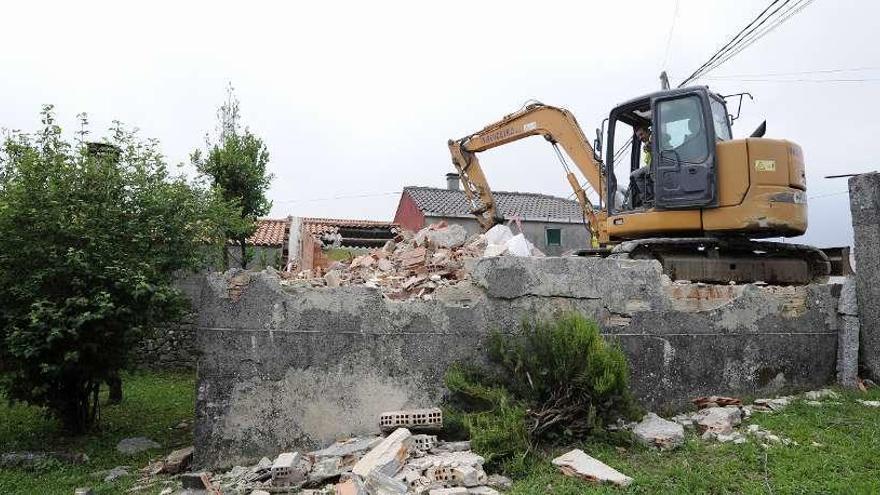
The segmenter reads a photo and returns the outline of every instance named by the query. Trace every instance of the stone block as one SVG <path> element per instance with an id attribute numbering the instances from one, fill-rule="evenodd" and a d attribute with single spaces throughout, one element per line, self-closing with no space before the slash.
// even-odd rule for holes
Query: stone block
<path id="1" fill-rule="evenodd" d="M 357 462 L 352 469 L 352 473 L 365 477 L 376 471 L 386 476 L 393 476 L 406 462 L 412 442 L 412 434 L 407 428 L 398 428 Z"/>
<path id="2" fill-rule="evenodd" d="M 579 449 L 576 449 L 552 460 L 553 465 L 558 466 L 563 474 L 587 481 L 602 483 L 609 483 L 621 486 L 627 486 L 632 483 L 632 479 L 598 460 L 588 455 Z"/>
<path id="3" fill-rule="evenodd" d="M 671 421 L 666 420 L 653 413 L 648 413 L 633 429 L 633 433 L 637 440 L 646 445 L 659 448 L 662 450 L 671 450 L 681 445 L 684 440 L 684 428 L 681 424 Z"/>
<path id="4" fill-rule="evenodd" d="M 365 484 L 366 490 L 370 495 L 405 495 L 408 490 L 408 485 L 385 474 L 377 468 L 368 474 Z"/>

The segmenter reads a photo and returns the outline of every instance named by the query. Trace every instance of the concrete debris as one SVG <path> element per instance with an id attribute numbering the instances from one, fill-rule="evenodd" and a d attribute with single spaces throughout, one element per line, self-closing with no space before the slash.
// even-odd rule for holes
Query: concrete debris
<path id="1" fill-rule="evenodd" d="M 469 442 L 441 442 L 433 435 L 413 435 L 407 428 L 398 428 L 386 437 L 361 437 L 337 442 L 325 448 L 304 454 L 292 452 L 280 454 L 273 463 L 266 457 L 252 467 L 236 466 L 227 472 L 214 475 L 207 483 L 224 493 L 251 494 L 258 490 L 274 493 L 294 493 L 320 495 L 397 495 L 408 494 L 427 495 L 437 490 L 456 488 L 456 493 L 483 495 L 494 495 L 511 487 L 512 483 L 509 479 L 498 475 L 488 476 L 483 469 L 484 458 L 471 452 Z"/>
<path id="2" fill-rule="evenodd" d="M 428 452 L 436 446 L 437 442 L 437 436 L 433 435 L 420 434 L 418 435 L 413 435 L 413 448 L 419 451 L 424 452 Z"/>
<path id="3" fill-rule="evenodd" d="M 648 413 L 633 429 L 633 433 L 637 440 L 646 445 L 660 448 L 662 450 L 671 450 L 681 445 L 684 441 L 684 428 L 681 424 L 671 421 L 666 420 L 653 413 Z"/>
<path id="4" fill-rule="evenodd" d="M 822 390 L 811 391 L 805 392 L 803 395 L 806 400 L 816 401 L 820 401 L 825 399 L 829 399 L 836 400 L 840 398 L 839 394 L 829 389 L 820 389 Z"/>
<path id="5" fill-rule="evenodd" d="M 343 441 L 339 441 L 328 447 L 320 450 L 309 452 L 308 455 L 315 458 L 326 457 L 343 457 L 363 452 L 371 449 L 377 445 L 382 441 L 382 437 L 364 437 L 360 438 L 354 438 Z"/>
<path id="6" fill-rule="evenodd" d="M 385 474 L 379 469 L 374 469 L 368 474 L 365 485 L 367 493 L 371 495 L 405 495 L 408 491 L 409 487 L 404 483 Z"/>
<path id="7" fill-rule="evenodd" d="M 633 480 L 607 465 L 596 459 L 591 457 L 579 449 L 576 449 L 552 460 L 553 465 L 558 466 L 563 474 L 592 482 L 608 482 L 620 486 L 627 486 L 631 484 Z"/>
<path id="8" fill-rule="evenodd" d="M 438 444 L 434 445 L 430 450 L 430 452 L 435 454 L 447 452 L 455 452 L 470 451 L 471 449 L 470 441 L 458 441 L 454 442 L 445 442 Z"/>
<path id="9" fill-rule="evenodd" d="M 394 475 L 403 465 L 407 459 L 412 441 L 412 434 L 407 428 L 398 428 L 370 451 L 354 465 L 352 472 L 363 477 L 370 475 L 373 471 L 377 471 L 389 477 Z"/>
<path id="10" fill-rule="evenodd" d="M 872 407 L 880 407 L 880 400 L 868 400 L 856 399 L 858 400 L 856 401 L 865 406 Z"/>
<path id="11" fill-rule="evenodd" d="M 195 472 L 193 473 L 185 473 L 181 475 L 179 479 L 181 481 L 183 489 L 202 490 L 206 490 L 211 488 L 212 486 L 210 479 L 209 473 L 205 472 Z"/>
<path id="12" fill-rule="evenodd" d="M 103 478 L 105 482 L 114 482 L 118 479 L 124 477 L 129 476 L 128 466 L 117 466 L 105 472 Z"/>
<path id="13" fill-rule="evenodd" d="M 147 450 L 160 448 L 161 445 L 150 439 L 143 437 L 135 437 L 131 438 L 127 438 L 119 441 L 116 447 L 117 452 L 127 455 L 133 455 Z"/>
<path id="14" fill-rule="evenodd" d="M 466 488 L 462 487 L 453 487 L 451 488 L 445 488 L 433 489 L 428 492 L 428 495 L 468 495 L 470 491 Z"/>
<path id="15" fill-rule="evenodd" d="M 83 487 L 79 488 L 76 488 L 74 494 L 75 495 L 94 495 L 94 491 L 91 488 L 87 487 Z"/>
<path id="16" fill-rule="evenodd" d="M 337 495 L 366 495 L 367 491 L 363 481 L 359 478 L 353 477 L 336 484 L 334 494 Z"/>
<path id="17" fill-rule="evenodd" d="M 380 431 L 385 432 L 393 431 L 398 428 L 408 428 L 419 431 L 434 431 L 441 430 L 443 425 L 442 409 L 436 408 L 416 409 L 384 412 L 380 416 L 379 421 Z"/>
<path id="18" fill-rule="evenodd" d="M 326 457 L 317 459 L 312 466 L 311 470 L 308 474 L 308 482 L 312 485 L 318 485 L 327 480 L 338 477 L 345 471 L 350 470 L 347 468 L 343 468 L 343 457 Z"/>
<path id="19" fill-rule="evenodd" d="M 790 403 L 793 398 L 792 396 L 784 396 L 771 399 L 755 399 L 753 402 L 753 410 L 763 412 L 774 412 L 782 410 Z"/>
<path id="20" fill-rule="evenodd" d="M 464 267 L 466 261 L 484 256 L 512 255 L 531 256 L 544 256 L 521 235 L 513 236 L 508 227 L 501 225 L 494 227 L 489 232 L 468 237 L 465 229 L 458 225 L 448 225 L 443 221 L 424 228 L 417 233 L 403 232 L 394 240 L 389 241 L 381 248 L 345 261 L 335 262 L 325 270 L 319 269 L 302 271 L 281 280 L 281 285 L 295 287 L 336 287 L 348 285 L 363 285 L 379 289 L 388 298 L 394 300 L 422 299 L 430 300 L 435 290 L 455 284 L 469 276 Z M 230 281 L 230 297 L 237 301 L 246 282 L 234 277 Z M 504 242 L 496 245 L 489 242 L 489 233 L 497 229 L 508 232 Z"/>
<path id="21" fill-rule="evenodd" d="M 286 452 L 279 455 L 273 463 L 270 471 L 273 485 L 282 486 L 302 482 L 311 469 L 312 463 L 306 459 L 298 452 Z"/>
<path id="22" fill-rule="evenodd" d="M 724 407 L 730 405 L 734 405 L 738 406 L 742 405 L 742 401 L 738 398 L 719 396 L 708 396 L 706 397 L 700 397 L 692 400 L 692 401 L 698 409 L 702 409 L 710 407 Z"/>
<path id="23" fill-rule="evenodd" d="M 733 427 L 741 423 L 742 417 L 742 413 L 738 407 L 732 406 L 726 407 L 708 407 L 697 412 L 694 416 L 694 421 L 701 433 L 720 434 L 729 434 L 733 429 Z"/>
<path id="24" fill-rule="evenodd" d="M 756 424 L 752 424 L 747 427 L 746 432 L 748 435 L 752 436 L 758 440 L 765 449 L 774 444 L 789 445 L 799 445 L 796 441 L 773 434 L 771 431 L 767 430 Z"/>
<path id="25" fill-rule="evenodd" d="M 487 486 L 500 490 L 509 490 L 512 486 L 512 480 L 502 475 L 496 474 L 488 475 Z"/>
<path id="26" fill-rule="evenodd" d="M 169 474 L 177 474 L 186 471 L 191 463 L 193 456 L 194 448 L 190 446 L 185 448 L 172 451 L 165 459 L 155 463 L 155 469 L 151 469 L 151 474 L 158 474 L 162 473 Z"/>

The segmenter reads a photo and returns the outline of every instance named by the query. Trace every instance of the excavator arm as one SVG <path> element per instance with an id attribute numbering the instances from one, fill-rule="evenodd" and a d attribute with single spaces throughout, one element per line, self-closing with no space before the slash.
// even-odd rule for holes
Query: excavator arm
<path id="1" fill-rule="evenodd" d="M 573 115 L 565 109 L 535 103 L 507 116 L 477 132 L 458 140 L 449 140 L 448 144 L 454 165 L 458 172 L 472 211 L 484 229 L 489 229 L 500 220 L 492 193 L 476 154 L 530 136 L 541 135 L 557 149 L 561 146 L 593 189 L 599 194 L 600 202 L 604 203 L 606 198 L 605 179 L 602 163 L 596 158 L 593 149 Z M 589 229 L 594 247 L 599 242 L 607 242 L 608 236 L 604 223 L 605 215 L 595 211 L 578 178 L 569 168 L 560 154 L 566 173 L 566 177 L 573 190 Z"/>

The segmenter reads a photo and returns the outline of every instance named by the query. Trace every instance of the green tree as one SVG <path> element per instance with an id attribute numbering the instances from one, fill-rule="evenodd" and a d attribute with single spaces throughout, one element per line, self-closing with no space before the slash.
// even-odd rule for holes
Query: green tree
<path id="1" fill-rule="evenodd" d="M 273 176 L 267 170 L 269 155 L 267 148 L 261 139 L 255 135 L 246 127 L 242 128 L 239 105 L 231 84 L 227 89 L 227 98 L 217 111 L 218 123 L 216 141 L 212 143 L 207 137 L 207 152 L 205 157 L 200 150 L 195 150 L 191 156 L 192 162 L 200 173 L 209 178 L 213 186 L 219 190 L 225 200 L 238 206 L 240 210 L 240 217 L 243 221 L 230 226 L 227 237 L 236 241 L 241 251 L 241 267 L 246 267 L 253 254 L 246 248 L 246 240 L 256 229 L 256 222 L 258 217 L 268 214 L 271 208 L 271 202 L 265 197 Z M 228 252 L 223 252 L 223 268 L 229 268 Z"/>
<path id="2" fill-rule="evenodd" d="M 87 143 L 87 122 L 82 114 L 83 128 L 76 143 L 66 142 L 49 105 L 42 112 L 42 129 L 33 135 L 19 134 L 8 135 L 0 148 L 0 357 L 5 369 L 0 384 L 7 398 L 47 407 L 72 432 L 82 432 L 96 423 L 99 411 L 98 392 L 101 384 L 126 365 L 129 351 L 145 331 L 179 317 L 187 309 L 186 299 L 171 285 L 174 273 L 203 266 L 211 244 L 225 243 L 223 219 L 239 213 L 209 188 L 170 175 L 155 140 L 143 140 L 116 122 L 109 138 L 101 143 Z"/>

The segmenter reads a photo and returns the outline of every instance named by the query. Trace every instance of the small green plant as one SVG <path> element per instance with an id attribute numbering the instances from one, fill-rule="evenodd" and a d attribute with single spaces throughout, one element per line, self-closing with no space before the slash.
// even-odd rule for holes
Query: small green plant
<path id="1" fill-rule="evenodd" d="M 528 431 L 535 440 L 548 440 L 557 437 L 584 437 L 603 429 L 604 425 L 621 417 L 635 417 L 639 410 L 629 391 L 628 377 L 629 373 L 626 357 L 617 343 L 607 343 L 600 333 L 596 323 L 576 313 L 568 313 L 555 320 L 523 322 L 521 333 L 513 335 L 493 333 L 489 339 L 489 359 L 501 369 L 502 384 L 512 395 L 530 404 Z"/>
<path id="2" fill-rule="evenodd" d="M 527 469 L 533 451 L 542 444 L 596 437 L 610 440 L 603 427 L 621 417 L 636 418 L 639 410 L 628 389 L 628 367 L 625 355 L 617 344 L 605 342 L 596 324 L 579 314 L 571 313 L 554 320 L 524 322 L 520 332 L 513 334 L 492 333 L 489 340 L 489 360 L 493 366 L 483 368 L 458 364 L 450 368 L 445 377 L 445 384 L 450 393 L 447 403 L 447 416 L 454 418 L 454 422 L 469 433 L 473 449 L 485 457 L 489 466 L 501 466 L 505 472 L 512 473 Z"/>

